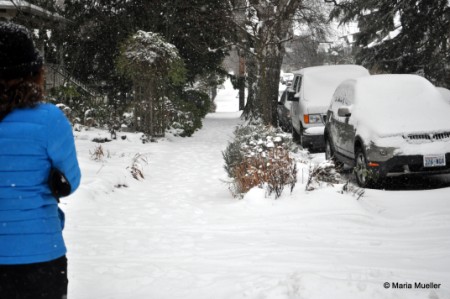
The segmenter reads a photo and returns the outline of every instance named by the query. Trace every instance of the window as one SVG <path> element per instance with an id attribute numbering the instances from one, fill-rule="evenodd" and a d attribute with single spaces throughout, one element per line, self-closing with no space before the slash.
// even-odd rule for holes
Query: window
<path id="1" fill-rule="evenodd" d="M 301 80 L 301 76 L 296 76 L 293 88 L 296 93 L 298 93 L 299 89 L 300 91 Z"/>
<path id="2" fill-rule="evenodd" d="M 296 92 L 298 93 L 300 91 L 302 82 L 302 77 L 301 76 L 297 77 L 300 78 L 298 80 L 298 84 L 296 88 Z"/>

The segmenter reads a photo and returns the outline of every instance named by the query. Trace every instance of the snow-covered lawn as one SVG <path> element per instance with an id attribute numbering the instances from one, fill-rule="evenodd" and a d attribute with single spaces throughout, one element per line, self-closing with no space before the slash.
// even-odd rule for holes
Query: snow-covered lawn
<path id="1" fill-rule="evenodd" d="M 309 163 L 318 163 L 324 160 L 322 152 L 308 157 L 298 153 L 299 164 L 298 183 L 291 195 L 287 189 L 280 199 L 266 198 L 263 190 L 253 189 L 241 200 L 233 199 L 227 188 L 222 152 L 233 135 L 234 127 L 240 122 L 235 91 L 227 83 L 225 89 L 219 91 L 217 102 L 219 112 L 208 115 L 202 129 L 189 138 L 168 136 L 156 143 L 141 144 L 139 134 L 119 133 L 117 141 L 101 144 L 105 154 L 102 161 L 94 161 L 90 156 L 100 144 L 89 141 L 95 137 L 108 135 L 98 130 L 75 132 L 83 178 L 81 187 L 72 197 L 63 200 L 61 206 L 66 213 L 65 235 L 69 252 L 69 299 L 178 299 L 313 299 L 383 298 L 434 299 L 450 298 L 450 188 L 408 191 L 401 188 L 397 191 L 367 190 L 360 200 L 351 193 L 341 193 L 342 185 L 326 186 L 311 192 L 304 192 Z M 142 168 L 145 180 L 137 181 L 131 177 L 130 168 L 137 154 L 137 166 Z M 416 288 L 415 283 L 434 284 L 434 288 Z"/>

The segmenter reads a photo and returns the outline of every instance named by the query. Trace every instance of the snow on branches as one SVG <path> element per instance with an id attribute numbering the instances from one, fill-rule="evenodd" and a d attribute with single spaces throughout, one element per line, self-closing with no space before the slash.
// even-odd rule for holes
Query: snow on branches
<path id="1" fill-rule="evenodd" d="M 118 59 L 117 64 L 119 70 L 124 74 L 135 80 L 150 77 L 164 77 L 169 76 L 172 82 L 184 81 L 186 72 L 183 61 L 179 54 L 178 49 L 172 44 L 166 41 L 159 33 L 147 32 L 140 30 L 132 36 L 122 45 L 121 54 Z"/>
<path id="2" fill-rule="evenodd" d="M 158 59 L 167 59 L 171 61 L 179 59 L 178 49 L 172 44 L 165 41 L 162 36 L 156 33 L 150 32 L 146 32 L 139 30 L 132 38 L 133 42 L 129 43 L 128 47 L 124 53 L 125 56 L 132 61 L 140 63 L 146 63 L 149 65 L 156 64 Z"/>

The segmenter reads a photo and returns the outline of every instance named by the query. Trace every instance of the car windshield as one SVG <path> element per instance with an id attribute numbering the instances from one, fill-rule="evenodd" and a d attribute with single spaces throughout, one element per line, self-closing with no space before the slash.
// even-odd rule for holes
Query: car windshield
<path id="1" fill-rule="evenodd" d="M 418 132 L 450 130 L 450 106 L 445 102 L 437 89 L 428 81 L 418 76 L 410 75 L 376 75 L 370 77 L 357 79 L 355 94 L 355 105 L 353 113 L 356 119 L 368 124 L 375 131 L 382 135 L 387 135 L 408 132 Z"/>

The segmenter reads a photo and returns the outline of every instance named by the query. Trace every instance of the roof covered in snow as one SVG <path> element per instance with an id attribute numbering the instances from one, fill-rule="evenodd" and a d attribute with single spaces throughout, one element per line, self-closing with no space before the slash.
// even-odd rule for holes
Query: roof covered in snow
<path id="1" fill-rule="evenodd" d="M 360 120 L 367 124 L 380 135 L 385 135 L 400 134 L 408 132 L 450 131 L 450 106 L 436 87 L 430 82 L 424 78 L 416 75 L 406 75 L 376 75 L 363 78 L 354 79 L 354 108 L 351 115 L 355 117 L 353 121 L 357 122 Z"/>
<path id="2" fill-rule="evenodd" d="M 302 83 L 302 94 L 304 99 L 308 101 L 312 101 L 318 105 L 322 105 L 327 107 L 330 103 L 333 94 L 338 85 L 345 80 L 370 75 L 367 69 L 358 65 L 329 65 L 325 66 L 308 67 L 293 73 L 298 74 L 303 76 Z"/>
<path id="3" fill-rule="evenodd" d="M 29 2 L 21 0 L 13 0 L 15 1 L 7 0 L 0 0 L 0 21 L 2 18 L 10 20 L 17 16 L 18 14 L 23 13 L 28 16 L 34 16 L 48 20 L 63 22 L 68 21 L 63 17 L 57 13 L 53 13 L 43 8 L 36 5 L 30 4 Z"/>

